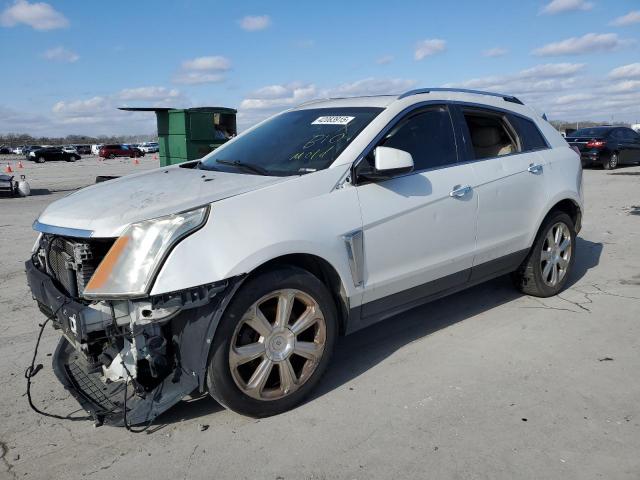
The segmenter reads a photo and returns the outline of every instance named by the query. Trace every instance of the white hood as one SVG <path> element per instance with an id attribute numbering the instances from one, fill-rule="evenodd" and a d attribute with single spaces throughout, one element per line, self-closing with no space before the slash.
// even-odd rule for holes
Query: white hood
<path id="1" fill-rule="evenodd" d="M 178 212 L 233 196 L 286 180 L 293 177 L 275 177 L 219 172 L 177 167 L 168 167 L 123 177 L 87 187 L 50 204 L 38 219 L 39 223 L 51 226 L 92 231 L 92 237 L 117 237 L 128 224 Z"/>

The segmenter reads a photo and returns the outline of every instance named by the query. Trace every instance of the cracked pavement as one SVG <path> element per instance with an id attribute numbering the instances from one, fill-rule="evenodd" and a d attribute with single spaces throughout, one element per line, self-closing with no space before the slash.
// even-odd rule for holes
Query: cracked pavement
<path id="1" fill-rule="evenodd" d="M 39 417 L 29 409 L 25 395 L 24 371 L 30 360 L 39 323 L 43 318 L 29 296 L 22 269 L 35 237 L 29 225 L 48 203 L 92 181 L 97 174 L 116 175 L 152 167 L 156 163 L 146 157 L 138 167 L 123 159 L 101 163 L 91 157 L 75 163 L 25 164 L 27 176 L 37 195 L 24 199 L 0 198 L 0 221 L 4 253 L 0 259 L 0 478 L 52 479 L 65 478 L 110 479 L 134 475 L 148 478 L 318 479 L 427 478 L 636 479 L 640 477 L 640 218 L 635 212 L 640 204 L 640 167 L 621 168 L 613 172 L 589 169 L 584 172 L 586 207 L 583 229 L 577 241 L 576 263 L 566 290 L 556 297 L 541 299 L 519 295 L 505 277 L 416 309 L 340 340 L 331 368 L 310 400 L 294 411 L 258 421 L 225 410 L 208 397 L 188 399 L 157 419 L 149 434 L 132 434 L 123 429 Z M 48 412 L 82 415 L 76 403 L 54 379 L 48 355 L 54 350 L 58 335 L 48 327 L 43 336 L 39 360 L 45 367 L 34 379 L 33 393 L 36 404 Z"/>

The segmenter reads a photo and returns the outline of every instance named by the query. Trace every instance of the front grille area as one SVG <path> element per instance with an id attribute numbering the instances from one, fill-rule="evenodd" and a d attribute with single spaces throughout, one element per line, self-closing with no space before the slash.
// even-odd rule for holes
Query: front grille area
<path id="1" fill-rule="evenodd" d="M 80 296 L 101 261 L 114 243 L 114 239 L 81 239 L 49 235 L 43 235 L 37 257 L 40 269 L 52 277 L 56 282 L 69 296 L 76 297 Z"/>

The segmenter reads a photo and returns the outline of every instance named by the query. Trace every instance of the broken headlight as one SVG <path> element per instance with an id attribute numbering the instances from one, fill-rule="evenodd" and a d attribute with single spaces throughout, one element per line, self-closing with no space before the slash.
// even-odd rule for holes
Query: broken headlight
<path id="1" fill-rule="evenodd" d="M 83 296 L 90 298 L 116 298 L 145 296 L 159 266 L 172 247 L 188 235 L 198 229 L 205 223 L 208 213 L 208 206 L 193 210 L 130 224 L 115 242 L 99 265 L 85 289 Z"/>

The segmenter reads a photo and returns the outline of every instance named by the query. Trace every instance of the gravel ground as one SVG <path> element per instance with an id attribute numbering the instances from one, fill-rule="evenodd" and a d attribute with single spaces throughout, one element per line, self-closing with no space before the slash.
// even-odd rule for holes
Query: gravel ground
<path id="1" fill-rule="evenodd" d="M 148 156 L 135 165 L 128 159 L 101 162 L 92 156 L 75 163 L 26 164 L 24 170 L 35 194 L 25 199 L 0 198 L 0 228 L 3 250 L 0 261 L 0 478 L 165 478 L 368 479 L 373 478 L 640 479 L 640 212 L 640 167 L 585 171 L 586 213 L 577 248 L 576 264 L 567 290 L 557 297 L 543 300 L 518 294 L 504 277 L 414 310 L 340 340 L 332 366 L 312 398 L 296 410 L 264 420 L 249 419 L 225 410 L 208 397 L 188 399 L 157 419 L 149 434 L 136 435 L 114 427 L 95 428 L 89 421 L 58 421 L 38 416 L 27 407 L 23 373 L 30 360 L 39 323 L 43 319 L 27 291 L 23 267 L 35 237 L 30 225 L 45 205 L 94 180 L 96 175 L 120 175 L 158 165 Z M 40 360 L 46 366 L 33 381 L 36 403 L 48 411 L 66 414 L 77 410 L 77 405 L 54 379 L 49 360 L 59 335 L 47 328 L 42 340 Z"/>

